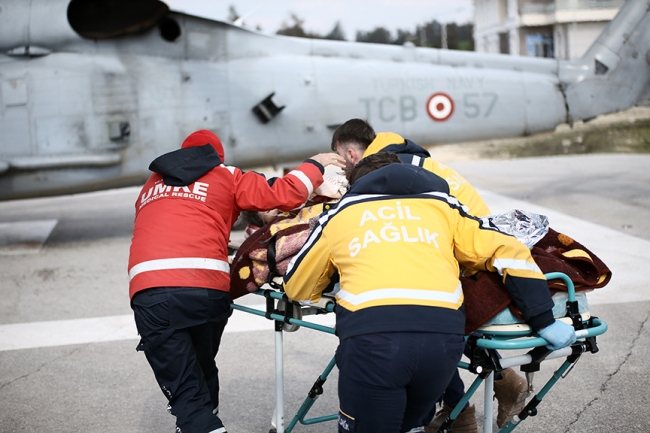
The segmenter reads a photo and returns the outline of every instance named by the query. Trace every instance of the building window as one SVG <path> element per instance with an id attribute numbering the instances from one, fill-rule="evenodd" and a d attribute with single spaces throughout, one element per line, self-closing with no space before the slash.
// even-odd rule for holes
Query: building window
<path id="1" fill-rule="evenodd" d="M 552 35 L 527 35 L 526 38 L 527 55 L 533 57 L 538 57 L 553 58 L 554 56 L 553 37 Z"/>
<path id="2" fill-rule="evenodd" d="M 502 32 L 504 33 L 499 33 L 499 52 L 502 54 L 510 54 L 509 39 L 509 33 L 507 32 Z"/>

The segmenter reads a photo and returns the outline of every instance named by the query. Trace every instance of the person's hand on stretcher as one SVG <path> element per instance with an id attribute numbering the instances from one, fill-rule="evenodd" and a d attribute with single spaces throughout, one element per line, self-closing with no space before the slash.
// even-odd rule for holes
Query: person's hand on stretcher
<path id="1" fill-rule="evenodd" d="M 561 321 L 556 320 L 553 324 L 543 329 L 538 331 L 538 335 L 543 338 L 549 343 L 545 346 L 551 350 L 558 350 L 573 344 L 576 340 L 576 335 L 573 326 L 567 324 Z"/>

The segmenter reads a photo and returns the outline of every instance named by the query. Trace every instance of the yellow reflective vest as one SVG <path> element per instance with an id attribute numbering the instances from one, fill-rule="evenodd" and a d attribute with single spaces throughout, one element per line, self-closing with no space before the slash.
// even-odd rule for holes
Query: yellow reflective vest
<path id="1" fill-rule="evenodd" d="M 448 183 L 450 192 L 453 195 L 463 204 L 467 206 L 470 214 L 481 217 L 486 216 L 491 214 L 490 210 L 484 201 L 471 184 L 455 171 L 439 162 L 432 159 L 428 151 L 409 140 L 407 140 L 397 134 L 388 132 L 382 132 L 377 134 L 375 138 L 364 153 L 364 157 L 383 151 L 388 151 L 396 153 L 401 158 L 403 162 L 422 167 L 441 177 Z"/>
<path id="2" fill-rule="evenodd" d="M 456 198 L 448 194 L 447 184 L 441 178 L 422 168 L 406 164 L 391 164 L 361 178 L 334 208 L 322 214 L 317 225 L 302 249 L 293 259 L 285 276 L 285 291 L 291 299 L 299 301 L 318 301 L 336 271 L 340 276 L 340 289 L 336 295 L 337 332 L 341 338 L 368 332 L 419 331 L 464 333 L 463 293 L 459 279 L 459 263 L 472 269 L 499 272 L 504 278 L 507 287 L 526 318 L 539 328 L 552 323 L 552 301 L 543 275 L 533 260 L 527 247 L 512 237 L 487 226 L 487 222 L 469 215 Z"/>

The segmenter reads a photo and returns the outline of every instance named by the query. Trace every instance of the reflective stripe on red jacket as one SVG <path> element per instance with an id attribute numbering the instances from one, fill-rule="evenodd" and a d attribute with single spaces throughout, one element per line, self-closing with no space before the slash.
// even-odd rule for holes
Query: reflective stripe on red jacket
<path id="1" fill-rule="evenodd" d="M 319 163 L 306 161 L 287 175 L 270 183 L 264 176 L 254 172 L 243 173 L 240 169 L 220 164 L 186 186 L 170 186 L 163 181 L 164 174 L 155 173 L 150 177 L 142 189 L 136 201 L 136 215 L 129 260 L 130 298 L 139 291 L 155 287 L 199 287 L 228 291 L 230 284 L 227 246 L 232 226 L 241 210 L 263 211 L 277 208 L 286 212 L 302 205 L 314 189 L 322 183 L 322 168 Z"/>

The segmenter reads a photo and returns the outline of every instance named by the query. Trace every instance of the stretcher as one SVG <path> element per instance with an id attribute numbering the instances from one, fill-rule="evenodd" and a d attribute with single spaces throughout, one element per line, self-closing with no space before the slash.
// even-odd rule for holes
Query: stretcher
<path id="1" fill-rule="evenodd" d="M 461 400 L 438 430 L 439 433 L 452 433 L 451 425 L 465 405 L 480 387 L 484 383 L 484 412 L 483 433 L 493 433 L 493 410 L 494 374 L 506 368 L 519 366 L 525 374 L 531 389 L 533 374 L 540 370 L 542 363 L 551 359 L 566 358 L 561 365 L 537 393 L 531 398 L 522 411 L 501 429 L 499 433 L 511 432 L 524 420 L 537 414 L 539 404 L 557 382 L 569 373 L 583 353 L 598 353 L 596 337 L 607 331 L 607 324 L 601 319 L 579 312 L 574 286 L 569 277 L 561 273 L 547 273 L 546 279 L 562 279 L 567 287 L 566 317 L 560 319 L 574 326 L 577 339 L 573 345 L 553 352 L 546 348 L 547 341 L 536 336 L 527 324 L 496 325 L 485 326 L 465 338 L 471 349 L 470 362 L 460 361 L 459 367 L 477 375 Z M 335 334 L 334 328 L 311 322 L 303 318 L 319 314 L 328 314 L 334 312 L 334 298 L 324 296 L 319 303 L 306 306 L 290 301 L 277 284 L 267 285 L 253 293 L 266 299 L 265 311 L 233 303 L 233 308 L 243 312 L 261 316 L 275 322 L 276 409 L 269 433 L 289 433 L 300 423 L 306 426 L 338 419 L 336 414 L 307 419 L 308 412 L 323 391 L 323 386 L 335 365 L 335 358 L 333 357 L 307 393 L 305 400 L 286 426 L 284 409 L 283 332 L 294 331 L 303 327 L 330 334 Z M 525 354 L 503 356 L 508 351 L 520 352 L 528 350 Z M 496 356 L 497 349 L 503 357 Z"/>

